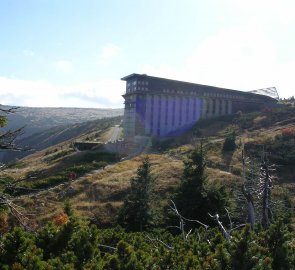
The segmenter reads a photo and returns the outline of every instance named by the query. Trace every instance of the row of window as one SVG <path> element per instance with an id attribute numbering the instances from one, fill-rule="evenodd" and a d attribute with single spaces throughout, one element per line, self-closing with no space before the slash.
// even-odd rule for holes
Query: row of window
<path id="1" fill-rule="evenodd" d="M 200 94 L 205 97 L 225 98 L 228 99 L 245 99 L 245 98 L 253 100 L 255 100 L 251 97 L 246 97 L 242 95 L 236 95 L 225 93 L 218 93 L 214 92 L 212 93 L 204 91 L 200 92 L 197 89 L 193 90 L 183 90 L 167 89 L 163 89 L 161 92 L 165 94 L 182 94 L 191 95 Z"/>
<path id="2" fill-rule="evenodd" d="M 127 82 L 127 87 L 129 86 L 133 86 L 132 85 L 134 86 L 139 85 L 146 85 L 147 86 L 148 85 L 148 81 L 134 81 L 130 82 Z"/>
<path id="3" fill-rule="evenodd" d="M 148 88 L 146 87 L 135 86 L 133 87 L 128 87 L 127 89 L 127 93 L 135 91 L 148 91 Z"/>
<path id="4" fill-rule="evenodd" d="M 217 93 L 209 93 L 205 92 L 201 94 L 205 97 L 225 98 L 235 99 L 239 99 L 244 98 L 243 96 L 227 94 Z M 163 89 L 162 93 L 167 94 L 179 94 L 194 95 L 198 92 L 194 91 L 188 91 L 169 89 Z M 127 93 L 135 91 L 147 91 L 149 90 L 148 87 L 140 86 L 133 86 L 128 83 L 127 86 Z"/>

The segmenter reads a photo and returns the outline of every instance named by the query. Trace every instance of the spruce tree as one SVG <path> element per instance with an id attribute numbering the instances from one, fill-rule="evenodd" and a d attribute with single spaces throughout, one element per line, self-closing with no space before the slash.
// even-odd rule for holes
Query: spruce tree
<path id="1" fill-rule="evenodd" d="M 219 213 L 219 214 L 224 213 L 224 208 L 226 199 L 226 195 L 222 187 L 218 187 L 218 188 L 208 184 L 206 169 L 206 154 L 203 145 L 193 150 L 186 160 L 184 162 L 184 167 L 183 176 L 180 184 L 177 189 L 173 199 L 180 213 L 185 217 L 191 219 L 196 219 L 206 223 L 211 223 L 208 213 L 214 214 Z"/>
<path id="2" fill-rule="evenodd" d="M 118 217 L 118 223 L 125 227 L 129 230 L 137 231 L 141 231 L 145 229 L 151 225 L 153 219 L 152 212 L 152 202 L 154 186 L 154 179 L 151 173 L 151 166 L 149 158 L 145 157 L 140 165 L 137 170 L 137 175 L 131 179 L 131 185 L 130 192 L 127 196 L 124 201 L 123 207 L 120 209 Z"/>
<path id="3" fill-rule="evenodd" d="M 235 142 L 236 140 L 236 135 L 235 131 L 234 131 L 227 135 L 227 137 L 225 139 L 223 146 L 223 152 L 231 152 L 235 150 L 237 146 Z"/>

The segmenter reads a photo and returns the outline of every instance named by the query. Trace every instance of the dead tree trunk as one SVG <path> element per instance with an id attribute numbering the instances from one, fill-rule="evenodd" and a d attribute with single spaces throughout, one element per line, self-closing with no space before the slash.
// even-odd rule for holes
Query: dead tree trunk
<path id="1" fill-rule="evenodd" d="M 246 200 L 247 210 L 247 222 L 250 224 L 252 229 L 253 229 L 256 221 L 255 214 L 255 212 L 253 198 L 250 192 L 248 192 L 244 189 L 243 188 L 243 193 Z"/>
<path id="2" fill-rule="evenodd" d="M 254 202 L 253 197 L 250 190 L 247 190 L 246 185 L 246 163 L 244 153 L 244 149 L 242 152 L 242 157 L 243 173 L 242 178 L 243 176 L 243 184 L 242 191 L 244 196 L 246 200 L 247 216 L 247 222 L 250 223 L 252 229 L 253 229 L 256 221 L 255 214 Z"/>
<path id="3" fill-rule="evenodd" d="M 261 173 L 260 182 L 261 186 L 262 204 L 262 219 L 261 223 L 264 228 L 268 228 L 270 225 L 272 219 L 271 202 L 271 192 L 272 182 L 270 174 L 270 169 L 267 163 L 263 160 L 261 167 Z"/>

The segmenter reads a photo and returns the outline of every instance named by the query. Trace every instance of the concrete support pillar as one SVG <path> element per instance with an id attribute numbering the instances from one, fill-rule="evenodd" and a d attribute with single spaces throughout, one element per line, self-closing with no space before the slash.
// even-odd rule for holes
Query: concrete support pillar
<path id="1" fill-rule="evenodd" d="M 225 100 L 223 100 L 225 99 L 221 100 L 221 115 L 226 115 L 226 111 Z"/>
<path id="2" fill-rule="evenodd" d="M 157 136 L 158 130 L 159 114 L 159 98 L 161 98 L 157 95 L 154 95 L 154 99 L 153 114 L 153 129 L 152 134 L 155 136 Z"/>
<path id="3" fill-rule="evenodd" d="M 146 103 L 145 120 L 145 134 L 147 135 L 151 134 L 151 95 L 147 95 L 146 98 Z"/>
<path id="4" fill-rule="evenodd" d="M 228 103 L 228 114 L 232 114 L 232 100 L 229 100 Z"/>
<path id="5" fill-rule="evenodd" d="M 166 115 L 166 97 L 162 95 L 161 96 L 161 117 L 160 128 L 161 132 L 160 135 L 163 136 L 166 134 L 166 127 L 165 123 Z"/>
<path id="6" fill-rule="evenodd" d="M 201 117 L 204 118 L 206 118 L 206 115 L 208 103 L 206 99 L 204 98 L 201 100 L 202 104 Z M 198 110 L 198 108 L 195 109 Z"/>
<path id="7" fill-rule="evenodd" d="M 215 115 L 213 116 L 220 116 L 220 99 L 215 99 Z"/>
<path id="8" fill-rule="evenodd" d="M 207 116 L 209 118 L 211 118 L 213 115 L 213 100 L 212 99 L 208 99 L 208 106 L 209 110 Z"/>

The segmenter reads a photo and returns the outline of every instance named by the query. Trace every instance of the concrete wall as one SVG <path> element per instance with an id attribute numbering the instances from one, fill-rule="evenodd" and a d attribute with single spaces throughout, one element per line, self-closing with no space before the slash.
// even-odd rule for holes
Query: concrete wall
<path id="1" fill-rule="evenodd" d="M 136 130 L 136 134 L 146 135 L 150 135 L 158 137 L 165 137 L 177 131 L 181 132 L 181 131 L 185 130 L 193 125 L 201 118 L 203 110 L 202 106 L 203 104 L 202 100 L 196 97 L 183 97 L 179 96 L 157 95 L 152 95 L 149 94 L 138 96 L 136 100 L 136 113 L 137 117 Z"/>

